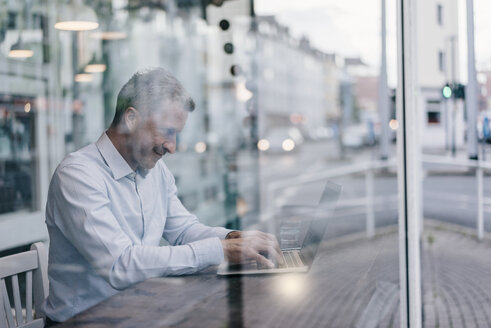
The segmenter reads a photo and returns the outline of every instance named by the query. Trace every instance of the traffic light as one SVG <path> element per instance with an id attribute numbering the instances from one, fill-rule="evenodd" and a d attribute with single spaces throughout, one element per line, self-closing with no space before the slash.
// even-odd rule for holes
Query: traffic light
<path id="1" fill-rule="evenodd" d="M 442 94 L 443 98 L 448 99 L 450 99 L 452 96 L 453 92 L 451 86 L 447 83 L 442 89 Z"/>
<path id="2" fill-rule="evenodd" d="M 444 99 L 448 99 L 452 98 L 457 99 L 465 99 L 465 85 L 464 85 L 460 83 L 453 83 L 451 84 L 447 83 L 442 89 L 442 95 Z"/>
<path id="3" fill-rule="evenodd" d="M 454 87 L 453 92 L 454 90 L 454 97 L 457 99 L 465 99 L 465 85 L 458 83 L 459 84 L 455 84 Z"/>

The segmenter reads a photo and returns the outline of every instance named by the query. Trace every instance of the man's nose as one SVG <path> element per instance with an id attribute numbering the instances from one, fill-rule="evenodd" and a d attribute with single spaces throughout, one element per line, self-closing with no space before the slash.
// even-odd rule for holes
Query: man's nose
<path id="1" fill-rule="evenodd" d="M 173 138 L 166 139 L 163 144 L 163 146 L 168 152 L 172 154 L 175 153 L 176 147 L 176 139 L 175 137 L 171 137 Z"/>

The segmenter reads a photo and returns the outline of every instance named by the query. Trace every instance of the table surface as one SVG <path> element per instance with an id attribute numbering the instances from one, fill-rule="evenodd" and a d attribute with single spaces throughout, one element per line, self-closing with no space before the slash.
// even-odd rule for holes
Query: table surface
<path id="1" fill-rule="evenodd" d="M 397 239 L 392 237 L 384 237 L 370 241 L 370 248 L 357 243 L 355 248 L 349 242 L 333 246 L 326 243 L 321 246 L 311 269 L 308 273 L 246 276 L 220 277 L 216 275 L 216 268 L 211 268 L 197 275 L 151 279 L 135 285 L 119 293 L 105 301 L 85 311 L 59 326 L 60 328 L 69 327 L 146 327 L 345 327 L 352 327 L 369 319 L 370 313 L 376 313 L 378 326 L 398 326 L 398 278 Z"/>

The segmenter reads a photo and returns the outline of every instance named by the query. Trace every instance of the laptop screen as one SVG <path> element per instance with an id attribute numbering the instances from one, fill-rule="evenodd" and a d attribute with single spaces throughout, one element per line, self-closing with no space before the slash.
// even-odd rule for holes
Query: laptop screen
<path id="1" fill-rule="evenodd" d="M 341 186 L 328 180 L 315 214 L 305 235 L 302 246 L 301 253 L 303 259 L 306 265 L 311 265 L 316 254 L 319 246 L 325 234 L 329 216 L 333 213 L 338 199 L 341 192 Z"/>

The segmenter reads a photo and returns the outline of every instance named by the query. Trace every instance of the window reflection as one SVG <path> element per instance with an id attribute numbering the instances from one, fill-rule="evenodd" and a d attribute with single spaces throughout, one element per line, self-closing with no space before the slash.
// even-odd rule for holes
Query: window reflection
<path id="1" fill-rule="evenodd" d="M 299 22 L 311 19 L 317 30 L 328 36 L 343 35 L 329 40 L 329 48 L 319 44 L 318 34 L 297 33 L 291 19 L 286 21 L 280 7 L 270 12 L 256 0 L 256 13 L 251 1 L 187 1 L 183 0 L 153 1 L 114 0 L 50 1 L 25 0 L 0 7 L 1 68 L 8 86 L 0 89 L 0 212 L 9 214 L 28 209 L 38 222 L 44 222 L 43 210 L 50 176 L 64 156 L 96 140 L 111 123 L 118 91 L 134 72 L 147 67 L 165 67 L 180 80 L 196 102 L 196 108 L 183 131 L 176 136 L 177 153 L 164 159 L 175 177 L 181 202 L 205 224 L 246 229 L 253 226 L 274 233 L 288 245 L 300 245 L 303 237 L 295 231 L 304 217 L 286 217 L 285 210 L 289 205 L 312 206 L 318 199 L 320 183 L 330 178 L 345 187 L 339 205 L 327 218 L 328 228 L 322 249 L 325 253 L 317 259 L 317 270 L 328 272 L 327 276 L 281 276 L 269 288 L 267 303 L 274 305 L 278 297 L 283 302 L 280 312 L 302 299 L 320 305 L 325 301 L 338 309 L 357 292 L 364 293 L 356 302 L 356 311 L 322 313 L 325 318 L 344 325 L 343 314 L 354 324 L 367 318 L 379 294 L 390 296 L 390 307 L 397 303 L 398 274 L 397 241 L 397 170 L 393 161 L 378 161 L 384 121 L 379 117 L 379 53 L 368 53 L 380 38 L 377 32 L 372 33 L 360 49 L 346 49 L 347 44 L 336 39 L 350 39 L 329 23 L 338 16 L 329 14 L 332 9 L 350 21 L 378 21 L 380 13 L 357 3 L 367 12 L 358 17 L 360 9 L 348 5 L 346 14 L 330 2 L 298 12 Z M 252 282 L 239 279 L 226 283 L 233 288 L 246 288 L 231 293 L 230 309 L 242 311 L 261 291 L 247 288 Z M 387 157 L 394 158 L 396 136 L 394 58 L 389 63 L 390 88 L 384 96 L 392 99 L 390 144 Z M 436 125 L 443 119 L 436 103 L 428 103 L 427 122 Z M 357 236 L 355 251 L 334 247 L 346 235 Z M 25 58 L 7 56 L 12 49 L 33 51 Z M 242 312 L 229 321 L 241 325 L 252 317 Z M 24 243 L 48 237 L 41 232 L 23 239 Z M 380 228 L 390 236 L 382 241 L 374 239 Z M 380 249 L 393 251 L 384 261 L 377 256 Z M 397 308 L 391 307 L 384 317 L 397 317 Z M 365 250 L 368 255 L 361 261 L 358 254 Z M 82 17 L 91 24 L 74 23 Z M 317 288 L 316 298 L 309 298 L 309 293 Z M 19 245 L 3 245 L 0 237 L 0 249 Z M 42 107 L 36 99 L 47 99 Z M 392 22 L 391 39 L 396 34 Z M 161 130 L 163 136 L 173 132 Z"/>
<path id="2" fill-rule="evenodd" d="M 0 182 L 0 213 L 6 213 L 24 209 L 31 209 L 33 206 L 33 192 L 32 188 L 34 180 L 34 163 L 33 158 L 35 131 L 34 112 L 37 111 L 34 98 L 28 98 L 9 95 L 0 95 L 0 165 L 1 169 Z"/>

